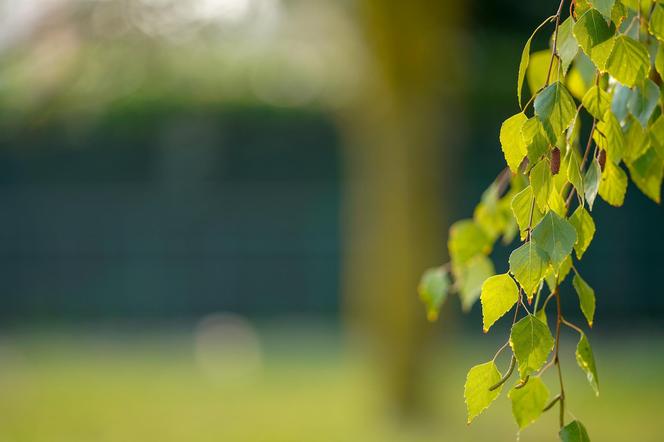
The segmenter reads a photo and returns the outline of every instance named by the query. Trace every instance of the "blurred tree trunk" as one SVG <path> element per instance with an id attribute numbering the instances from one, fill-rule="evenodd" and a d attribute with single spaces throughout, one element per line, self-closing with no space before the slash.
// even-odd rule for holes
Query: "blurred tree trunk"
<path id="1" fill-rule="evenodd" d="M 373 348 L 377 350 L 377 377 L 385 384 L 388 398 L 403 416 L 418 414 L 423 404 L 423 373 L 429 327 L 425 320 L 424 309 L 417 298 L 416 288 L 421 274 L 428 267 L 440 264 L 446 259 L 444 205 L 453 189 L 443 194 L 444 183 L 450 183 L 452 148 L 458 138 L 458 125 L 464 123 L 458 99 L 462 85 L 464 51 L 460 49 L 458 27 L 462 20 L 463 2 L 434 2 L 427 0 L 360 0 L 359 19 L 367 50 L 369 68 L 363 81 L 362 91 L 350 111 L 340 116 L 345 141 L 344 238 L 345 242 L 344 279 L 345 313 L 351 327 L 368 334 Z"/>

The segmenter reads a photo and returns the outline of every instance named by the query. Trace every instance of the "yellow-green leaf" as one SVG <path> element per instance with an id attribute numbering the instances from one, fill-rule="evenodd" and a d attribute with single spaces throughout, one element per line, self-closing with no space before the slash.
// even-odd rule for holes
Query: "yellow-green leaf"
<path id="1" fill-rule="evenodd" d="M 602 120 L 606 112 L 610 109 L 611 101 L 611 96 L 601 88 L 597 86 L 592 86 L 584 96 L 582 101 L 583 105 L 590 114 L 598 120 Z"/>
<path id="2" fill-rule="evenodd" d="M 592 0 L 592 4 L 607 20 L 611 20 L 612 16 L 612 11 L 616 0 Z"/>
<path id="3" fill-rule="evenodd" d="M 664 5 L 658 3 L 655 5 L 651 15 L 648 28 L 650 33 L 654 36 L 661 41 L 664 41 Z"/>
<path id="4" fill-rule="evenodd" d="M 574 249 L 579 260 L 580 260 L 585 252 L 588 248 L 594 236 L 596 229 L 594 222 L 591 216 L 583 206 L 579 206 L 575 211 L 570 218 L 570 222 L 575 228 L 577 235 L 577 239 L 574 245 Z"/>
<path id="5" fill-rule="evenodd" d="M 522 142 L 526 149 L 528 158 L 531 164 L 535 164 L 540 158 L 548 152 L 549 148 L 549 143 L 541 122 L 535 117 L 526 120 L 521 129 Z"/>
<path id="6" fill-rule="evenodd" d="M 579 366 L 586 374 L 587 379 L 597 396 L 599 395 L 599 385 L 596 365 L 592 349 L 586 335 L 582 333 L 576 349 L 576 359 Z"/>
<path id="7" fill-rule="evenodd" d="M 486 363 L 474 366 L 470 370 L 467 375 L 464 390 L 464 396 L 467 408 L 467 423 L 469 424 L 489 406 L 499 395 L 503 385 L 492 391 L 488 390 L 502 378 L 495 362 L 491 361 Z"/>
<path id="8" fill-rule="evenodd" d="M 623 205 L 625 196 L 627 190 L 628 182 L 627 176 L 621 167 L 616 165 L 611 162 L 607 162 L 602 176 L 599 188 L 599 195 L 609 204 L 615 207 L 619 207 Z"/>
<path id="9" fill-rule="evenodd" d="M 573 279 L 573 285 L 579 298 L 580 307 L 590 327 L 592 327 L 594 317 L 596 301 L 594 291 L 580 275 L 575 270 L 575 276 Z"/>
<path id="10" fill-rule="evenodd" d="M 573 27 L 574 36 L 585 53 L 593 60 L 593 49 L 598 45 L 610 39 L 614 33 L 613 29 L 609 26 L 600 12 L 595 9 L 590 9 L 581 16 Z"/>
<path id="11" fill-rule="evenodd" d="M 632 162 L 628 166 L 632 180 L 641 191 L 655 202 L 659 203 L 661 198 L 661 188 L 664 175 L 664 159 L 656 151 L 656 149 L 651 147 L 648 151 Z"/>
<path id="12" fill-rule="evenodd" d="M 625 148 L 625 139 L 620 124 L 614 114 L 609 110 L 607 110 L 602 121 L 597 124 L 597 128 L 593 135 L 593 137 L 599 147 L 607 152 L 607 159 L 611 161 L 615 164 L 619 164 L 623 156 Z"/>
<path id="13" fill-rule="evenodd" d="M 529 227 L 534 226 L 542 219 L 543 214 L 534 203 L 534 196 L 531 185 L 527 187 L 512 198 L 511 207 L 515 218 L 519 227 L 521 241 L 527 237 Z M 530 224 L 532 218 L 532 226 Z"/>
<path id="14" fill-rule="evenodd" d="M 576 155 L 571 153 L 569 160 L 567 170 L 567 178 L 574 187 L 577 193 L 583 200 L 584 196 L 584 190 L 583 179 L 581 173 L 580 165 Z"/>
<path id="15" fill-rule="evenodd" d="M 530 314 L 520 320 L 512 327 L 509 342 L 518 363 L 518 368 L 521 378 L 523 378 L 539 370 L 545 363 L 554 345 L 554 340 L 548 326 L 534 316 Z"/>
<path id="16" fill-rule="evenodd" d="M 531 299 L 545 276 L 549 262 L 547 253 L 537 246 L 531 240 L 512 252 L 509 258 L 510 273 L 512 274 L 522 287 L 529 299 Z"/>
<path id="17" fill-rule="evenodd" d="M 585 198 L 588 203 L 590 210 L 592 210 L 596 196 L 598 192 L 602 175 L 601 169 L 597 161 L 593 159 L 590 164 L 584 178 L 584 184 Z"/>
<path id="18" fill-rule="evenodd" d="M 435 321 L 438 317 L 440 309 L 448 294 L 450 284 L 448 276 L 446 271 L 440 267 L 427 270 L 422 276 L 418 288 L 418 293 L 421 301 L 425 304 L 428 321 Z"/>
<path id="19" fill-rule="evenodd" d="M 621 35 L 616 38 L 609 56 L 606 62 L 606 71 L 613 77 L 621 83 L 629 87 L 635 86 L 637 82 L 645 78 L 650 69 L 650 58 L 646 47 L 641 43 L 625 35 Z"/>
<path id="20" fill-rule="evenodd" d="M 538 419 L 541 415 L 549 397 L 549 391 L 540 377 L 532 377 L 522 388 L 513 388 L 508 395 L 512 404 L 512 411 L 516 421 L 521 430 Z"/>
<path id="21" fill-rule="evenodd" d="M 460 264 L 464 264 L 478 254 L 487 254 L 491 252 L 492 245 L 488 236 L 473 220 L 462 220 L 453 224 L 450 230 L 450 236 L 448 242 L 448 246 L 453 262 Z"/>
<path id="22" fill-rule="evenodd" d="M 656 55 L 655 64 L 656 69 L 660 76 L 660 77 L 664 78 L 664 43 L 660 43 L 659 46 L 658 50 Z"/>
<path id="23" fill-rule="evenodd" d="M 487 256 L 480 254 L 461 265 L 453 263 L 452 267 L 454 272 L 456 287 L 461 300 L 462 308 L 465 312 L 469 311 L 480 296 L 481 286 L 486 279 L 495 274 L 493 263 Z"/>
<path id="24" fill-rule="evenodd" d="M 558 32 L 558 40 L 557 49 L 561 62 L 563 70 L 563 74 L 566 74 L 570 65 L 578 53 L 579 45 L 573 34 L 573 28 L 574 22 L 572 17 L 568 17 L 560 26 Z"/>
<path id="25" fill-rule="evenodd" d="M 511 309 L 518 300 L 519 295 L 519 291 L 517 286 L 513 279 L 507 274 L 502 274 L 489 277 L 482 286 L 480 299 L 481 299 L 483 319 L 483 331 L 486 333 L 495 322 Z"/>
<path id="26" fill-rule="evenodd" d="M 528 119 L 524 113 L 519 113 L 509 118 L 502 124 L 500 132 L 500 141 L 502 150 L 507 163 L 510 169 L 513 173 L 517 173 L 520 165 L 527 153 L 526 148 L 522 140 L 521 133 L 521 128 Z"/>
<path id="27" fill-rule="evenodd" d="M 563 84 L 559 82 L 555 82 L 547 87 L 539 93 L 534 102 L 534 106 L 535 114 L 542 124 L 550 142 L 555 143 L 560 135 L 571 125 L 576 113 L 576 106 L 573 98 Z"/>
<path id="28" fill-rule="evenodd" d="M 556 286 L 560 285 L 565 279 L 570 272 L 572 268 L 572 259 L 570 254 L 562 263 L 557 270 L 550 266 L 545 278 L 545 280 L 551 292 L 555 290 Z"/>
<path id="29" fill-rule="evenodd" d="M 548 206 L 549 196 L 553 186 L 552 183 L 552 177 L 550 167 L 548 161 L 542 160 L 533 167 L 530 173 L 530 184 L 533 190 L 537 206 L 538 206 L 541 211 L 545 211 Z"/>

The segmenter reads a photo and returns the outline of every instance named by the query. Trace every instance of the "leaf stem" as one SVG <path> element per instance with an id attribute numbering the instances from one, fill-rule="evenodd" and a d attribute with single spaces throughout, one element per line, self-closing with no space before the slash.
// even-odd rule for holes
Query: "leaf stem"
<path id="1" fill-rule="evenodd" d="M 504 376 L 495 384 L 489 388 L 489 391 L 493 391 L 497 389 L 502 385 L 509 379 L 513 372 L 516 364 L 516 359 L 514 355 L 513 355 L 511 359 L 510 364 L 508 370 Z"/>
<path id="2" fill-rule="evenodd" d="M 560 343 L 560 331 L 563 320 L 561 305 L 561 298 L 559 290 L 558 281 L 556 281 L 556 287 L 554 291 L 556 299 L 557 309 L 556 332 L 554 359 L 554 363 L 557 367 L 560 389 L 559 400 L 560 404 L 559 425 L 562 429 L 564 425 L 565 394 L 561 367 L 559 355 Z"/>
<path id="3" fill-rule="evenodd" d="M 545 412 L 551 409 L 560 399 L 560 394 L 557 394 L 548 405 L 546 405 L 542 411 L 543 412 Z"/>
<path id="4" fill-rule="evenodd" d="M 558 36 L 559 32 L 560 22 L 562 11 L 565 0 L 561 0 L 557 11 L 555 17 L 555 25 L 554 38 L 552 52 L 548 71 L 547 75 L 547 79 L 545 84 L 547 87 L 550 83 L 550 79 L 552 71 L 554 59 L 556 57 L 557 49 Z"/>
<path id="5" fill-rule="evenodd" d="M 583 335 L 584 334 L 583 330 L 579 327 L 563 318 L 562 319 L 562 324 L 563 324 L 573 329 L 579 333 Z"/>

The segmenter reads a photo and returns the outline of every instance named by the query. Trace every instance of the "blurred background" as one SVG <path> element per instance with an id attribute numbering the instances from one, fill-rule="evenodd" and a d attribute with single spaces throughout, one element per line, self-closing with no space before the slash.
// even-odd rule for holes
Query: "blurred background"
<path id="1" fill-rule="evenodd" d="M 470 427 L 466 427 L 463 385 L 468 367 L 488 360 L 509 334 L 505 323 L 484 337 L 478 304 L 465 316 L 456 297 L 449 299 L 438 324 L 428 324 L 415 291 L 422 270 L 446 261 L 446 229 L 454 220 L 471 216 L 476 201 L 504 165 L 497 134 L 502 121 L 517 111 L 515 87 L 520 52 L 531 31 L 557 8 L 557 2 L 385 0 L 0 0 L 0 441 L 441 441 L 516 440 L 517 432 L 505 395 Z M 576 335 L 566 335 L 563 366 L 570 384 L 570 412 L 584 422 L 594 440 L 660 441 L 661 396 L 664 392 L 664 297 L 659 279 L 663 266 L 662 210 L 631 185 L 624 209 L 597 203 L 598 232 L 581 270 L 598 295 L 596 328 L 590 333 L 598 362 L 602 394 L 596 399 L 573 359 Z M 521 441 L 556 441 L 556 416 L 548 416 L 521 433 Z M 574 292 L 567 288 L 566 316 L 579 319 Z M 495 251 L 496 272 L 506 272 L 508 247 Z M 546 49 L 548 37 L 544 31 L 532 49 Z"/>

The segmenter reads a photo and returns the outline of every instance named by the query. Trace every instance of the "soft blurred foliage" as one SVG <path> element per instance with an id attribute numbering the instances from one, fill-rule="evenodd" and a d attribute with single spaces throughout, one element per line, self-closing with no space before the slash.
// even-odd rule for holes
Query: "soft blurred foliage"
<path id="1" fill-rule="evenodd" d="M 516 434 L 507 399 L 466 429 L 462 393 L 466 370 L 501 344 L 505 323 L 483 337 L 478 306 L 462 317 L 457 299 L 448 300 L 439 325 L 429 325 L 415 292 L 419 272 L 444 260 L 446 225 L 469 214 L 482 192 L 504 165 L 497 138 L 500 122 L 516 111 L 516 72 L 522 46 L 534 27 L 557 6 L 548 2 L 490 1 L 457 2 L 339 0 L 0 0 L 0 391 L 0 441 L 126 441 L 130 440 L 345 441 L 512 440 Z M 571 410 L 583 418 L 594 440 L 660 440 L 657 422 L 664 364 L 660 354 L 664 298 L 656 278 L 663 264 L 662 210 L 631 187 L 623 210 L 597 204 L 598 231 L 583 272 L 598 293 L 597 328 L 592 333 L 603 391 L 597 400 L 578 371 L 572 375 Z M 520 441 L 552 441 L 555 415 L 522 432 Z M 544 34 L 533 42 L 533 51 L 548 47 Z M 508 249 L 496 250 L 496 262 L 506 264 Z"/>

